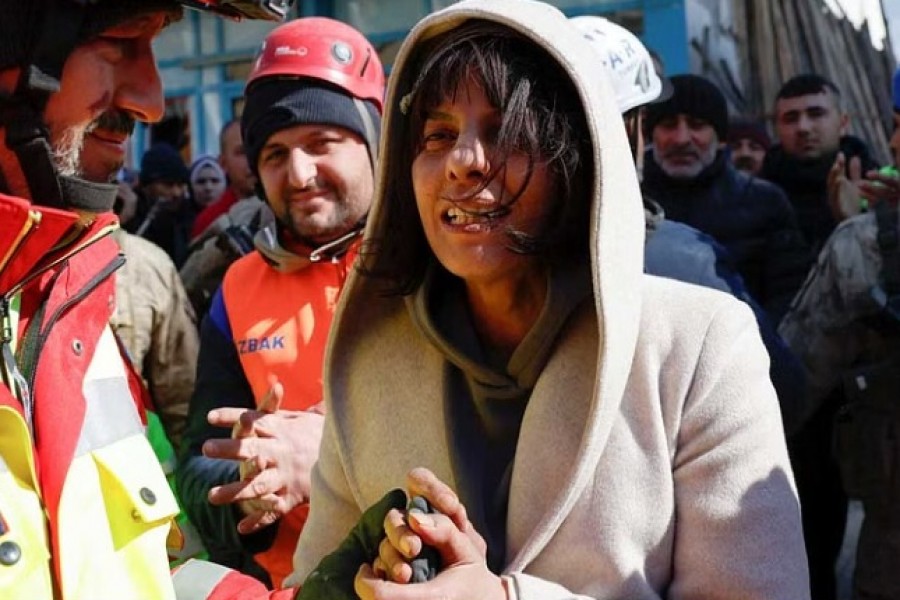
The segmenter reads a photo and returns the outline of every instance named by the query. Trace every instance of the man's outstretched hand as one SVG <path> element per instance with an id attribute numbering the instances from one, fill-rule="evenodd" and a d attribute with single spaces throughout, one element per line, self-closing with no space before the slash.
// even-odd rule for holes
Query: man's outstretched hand
<path id="1" fill-rule="evenodd" d="M 309 501 L 311 470 L 317 459 L 324 423 L 320 405 L 308 411 L 288 411 L 280 409 L 284 394 L 282 385 L 275 381 L 256 411 L 243 408 L 221 408 L 210 411 L 208 418 L 211 425 L 232 428 L 232 439 L 208 439 L 203 446 L 203 454 L 208 457 L 240 461 L 240 481 L 211 488 L 208 500 L 215 505 L 236 503 L 246 516 L 238 523 L 238 532 L 246 535 L 272 524 L 298 505 Z"/>

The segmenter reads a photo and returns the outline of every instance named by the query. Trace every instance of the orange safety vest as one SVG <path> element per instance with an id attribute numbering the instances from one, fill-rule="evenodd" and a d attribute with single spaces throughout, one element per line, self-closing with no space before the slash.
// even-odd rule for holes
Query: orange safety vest
<path id="1" fill-rule="evenodd" d="M 234 262 L 228 270 L 222 284 L 222 295 L 235 346 L 244 372 L 258 403 L 270 389 L 270 376 L 274 375 L 284 386 L 284 402 L 281 408 L 288 410 L 308 410 L 323 401 L 322 370 L 325 346 L 339 295 L 356 254 L 353 250 L 339 258 L 310 264 L 304 268 L 289 272 L 282 272 L 268 265 L 257 250 Z M 269 549 L 253 556 L 270 575 L 275 586 L 280 588 L 284 579 L 291 573 L 293 552 L 309 510 L 308 503 L 294 508 L 281 522 L 274 543 Z"/>

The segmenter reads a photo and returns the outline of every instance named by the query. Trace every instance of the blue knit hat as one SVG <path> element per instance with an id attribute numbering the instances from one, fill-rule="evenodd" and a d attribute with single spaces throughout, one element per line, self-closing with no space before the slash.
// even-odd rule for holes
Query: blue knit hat
<path id="1" fill-rule="evenodd" d="M 164 142 L 160 142 L 151 147 L 142 157 L 140 175 L 140 183 L 147 184 L 160 181 L 174 183 L 188 183 L 190 174 L 181 156 L 174 147 Z"/>

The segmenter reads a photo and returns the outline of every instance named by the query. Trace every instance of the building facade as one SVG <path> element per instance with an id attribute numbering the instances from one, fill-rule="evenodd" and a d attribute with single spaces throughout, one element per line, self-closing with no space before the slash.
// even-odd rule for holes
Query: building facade
<path id="1" fill-rule="evenodd" d="M 181 148 L 187 162 L 203 154 L 218 154 L 218 134 L 224 124 L 241 114 L 243 85 L 259 43 L 276 24 L 250 21 L 231 22 L 187 9 L 183 20 L 167 28 L 154 43 L 162 77 L 166 101 L 166 118 L 162 124 L 151 128 L 140 126 L 135 134 L 129 160 L 129 167 L 137 165 L 144 150 L 156 139 L 164 139 Z M 621 23 L 639 35 L 644 42 L 664 57 L 667 73 L 687 72 L 689 66 L 684 0 L 554 0 L 550 2 L 570 16 L 585 14 L 601 14 Z M 412 26 L 428 13 L 451 4 L 454 0 L 297 0 L 290 18 L 301 16 L 327 16 L 349 23 L 363 32 L 378 50 L 388 71 L 401 41 Z"/>

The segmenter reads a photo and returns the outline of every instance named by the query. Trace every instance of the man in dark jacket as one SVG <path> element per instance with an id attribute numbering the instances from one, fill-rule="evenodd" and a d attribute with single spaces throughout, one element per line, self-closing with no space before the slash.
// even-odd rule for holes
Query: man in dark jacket
<path id="1" fill-rule="evenodd" d="M 835 422 L 834 448 L 846 492 L 863 503 L 864 517 L 858 539 L 852 597 L 856 600 L 900 598 L 900 571 L 896 568 L 900 555 L 900 491 L 897 485 L 896 466 L 900 453 L 896 440 L 900 429 L 900 413 L 896 412 L 898 376 L 897 353 L 900 348 L 900 321 L 896 307 L 900 292 L 900 280 L 897 206 L 900 201 L 900 178 L 887 172 L 870 173 L 859 183 L 860 192 L 872 201 L 873 211 L 844 220 L 827 240 L 808 279 L 779 328 L 801 360 L 809 377 L 808 394 L 800 415 L 815 413 L 836 394 L 846 399 Z M 894 76 L 894 131 L 890 141 L 895 166 L 900 166 L 900 68 Z M 822 514 L 822 529 L 828 530 L 827 514 Z"/>
<path id="2" fill-rule="evenodd" d="M 780 143 L 770 150 L 764 163 L 762 176 L 780 185 L 786 190 L 797 213 L 801 228 L 810 246 L 818 254 L 836 226 L 839 219 L 829 206 L 828 193 L 829 173 L 837 163 L 862 173 L 876 167 L 862 141 L 845 133 L 850 118 L 841 110 L 839 89 L 821 75 L 804 74 L 787 81 L 777 94 L 774 107 L 775 127 Z M 789 440 L 789 449 L 803 512 L 804 536 L 806 540 L 813 597 L 828 600 L 836 597 L 835 564 L 841 548 L 846 520 L 847 501 L 833 454 L 834 420 L 837 409 L 843 401 L 843 394 L 837 389 L 826 396 L 815 399 L 818 406 L 797 434 Z M 793 317 L 785 330 L 797 349 L 797 336 L 792 333 L 791 321 L 809 294 L 806 286 L 792 309 Z M 813 378 L 811 389 L 815 394 L 816 382 Z"/>
<path id="3" fill-rule="evenodd" d="M 813 252 L 817 253 L 838 222 L 829 206 L 827 184 L 829 172 L 837 160 L 844 162 L 849 175 L 851 169 L 863 174 L 877 167 L 863 141 L 846 133 L 850 117 L 841 109 L 839 89 L 831 81 L 817 74 L 803 74 L 788 80 L 778 92 L 774 105 L 775 129 L 779 142 L 767 154 L 760 176 L 779 185 L 787 193 L 796 213 L 800 227 Z"/>
<path id="4" fill-rule="evenodd" d="M 131 232 L 152 242 L 162 248 L 169 255 L 176 267 L 180 267 L 186 258 L 190 228 L 198 209 L 188 193 L 189 171 L 177 150 L 169 144 L 161 142 L 150 148 L 144 155 L 141 162 L 140 185 L 138 191 L 137 214 L 128 228 Z"/>
<path id="5" fill-rule="evenodd" d="M 647 129 L 653 143 L 646 156 L 643 184 L 644 193 L 663 207 L 667 218 L 685 223 L 713 237 L 730 252 L 752 296 L 763 305 L 777 323 L 803 279 L 809 264 L 809 257 L 790 204 L 782 191 L 772 184 L 738 172 L 728 159 L 724 150 L 728 126 L 728 114 L 725 98 L 712 82 L 697 75 L 680 75 L 671 78 L 675 92 L 668 101 L 649 106 L 647 112 Z"/>

